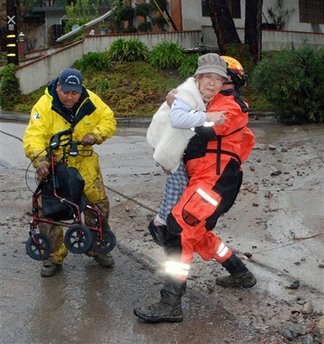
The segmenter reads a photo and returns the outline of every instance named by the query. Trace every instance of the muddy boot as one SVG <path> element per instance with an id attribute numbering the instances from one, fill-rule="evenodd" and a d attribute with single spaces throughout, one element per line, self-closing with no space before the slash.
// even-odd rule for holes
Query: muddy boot
<path id="1" fill-rule="evenodd" d="M 42 277 L 51 277 L 58 273 L 62 268 L 62 264 L 57 264 L 48 259 L 44 260 L 43 260 L 41 269 L 41 273 L 40 271 Z"/>
<path id="2" fill-rule="evenodd" d="M 167 238 L 167 226 L 165 225 L 156 225 L 154 224 L 154 220 L 152 220 L 149 224 L 148 228 L 153 239 L 159 246 L 164 246 L 165 243 Z"/>
<path id="3" fill-rule="evenodd" d="M 230 274 L 229 276 L 219 277 L 216 278 L 216 284 L 226 288 L 250 288 L 254 286 L 257 282 L 255 277 L 248 269 L 244 264 L 240 258 L 234 254 L 222 264 Z"/>
<path id="4" fill-rule="evenodd" d="M 150 323 L 167 322 L 181 322 L 183 318 L 181 303 L 181 298 L 184 293 L 185 289 L 185 282 L 177 281 L 170 282 L 166 282 L 160 292 L 161 298 L 158 302 L 151 305 L 146 306 L 137 308 L 134 309 L 134 314 L 139 318 L 145 321 Z"/>
<path id="5" fill-rule="evenodd" d="M 114 260 L 111 254 L 109 253 L 105 253 L 107 254 L 93 254 L 92 256 L 93 258 L 101 267 L 110 268 L 114 267 Z"/>

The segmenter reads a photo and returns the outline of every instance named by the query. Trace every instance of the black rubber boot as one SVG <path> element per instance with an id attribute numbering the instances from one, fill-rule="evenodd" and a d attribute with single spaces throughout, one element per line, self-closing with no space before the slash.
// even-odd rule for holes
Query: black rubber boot
<path id="1" fill-rule="evenodd" d="M 153 239 L 158 245 L 163 247 L 166 241 L 167 237 L 167 226 L 165 225 L 160 225 L 158 226 L 154 224 L 154 220 L 152 220 L 149 224 L 148 228 Z"/>
<path id="2" fill-rule="evenodd" d="M 139 318 L 145 321 L 150 323 L 167 322 L 180 322 L 183 320 L 183 316 L 181 302 L 181 298 L 185 291 L 185 282 L 175 280 L 166 282 L 160 292 L 161 298 L 158 302 L 148 306 L 140 307 L 134 309 L 134 314 Z"/>
<path id="3" fill-rule="evenodd" d="M 257 282 L 255 277 L 248 269 L 244 264 L 240 258 L 234 254 L 222 264 L 230 274 L 229 276 L 219 277 L 216 278 L 216 284 L 226 288 L 250 288 L 254 286 Z"/>

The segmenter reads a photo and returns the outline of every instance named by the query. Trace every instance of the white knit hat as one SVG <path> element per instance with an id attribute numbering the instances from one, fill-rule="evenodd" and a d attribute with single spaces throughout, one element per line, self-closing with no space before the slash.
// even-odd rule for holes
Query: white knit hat
<path id="1" fill-rule="evenodd" d="M 215 73 L 225 78 L 227 78 L 228 77 L 227 72 L 227 67 L 226 63 L 218 54 L 214 53 L 209 53 L 204 55 L 203 55 L 198 58 L 198 67 L 194 75 L 195 76 L 199 74 L 211 73 Z"/>

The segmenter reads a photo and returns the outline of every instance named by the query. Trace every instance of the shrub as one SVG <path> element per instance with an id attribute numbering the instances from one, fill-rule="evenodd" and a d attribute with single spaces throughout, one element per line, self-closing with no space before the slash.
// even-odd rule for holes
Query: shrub
<path id="1" fill-rule="evenodd" d="M 152 26 L 151 22 L 142 22 L 144 23 L 140 23 L 138 26 L 138 31 L 141 32 L 148 32 L 152 30 Z"/>
<path id="2" fill-rule="evenodd" d="M 199 54 L 197 53 L 193 54 L 192 54 L 185 56 L 185 58 L 183 60 L 179 69 L 179 73 L 181 77 L 187 78 L 194 75 L 195 72 L 198 66 L 198 60 Z"/>
<path id="3" fill-rule="evenodd" d="M 322 86 L 324 83 L 324 49 L 318 49 L 307 46 L 297 50 L 283 50 L 268 58 L 261 60 L 254 70 L 252 83 L 254 87 L 272 106 L 279 121 L 286 123 L 311 123 L 324 121 L 324 89 Z"/>
<path id="4" fill-rule="evenodd" d="M 168 42 L 164 42 L 157 45 L 153 48 L 149 57 L 149 63 L 156 68 L 160 70 L 173 69 L 178 68 L 181 64 L 185 56 L 183 49 L 181 46 L 175 43 Z"/>
<path id="5" fill-rule="evenodd" d="M 135 10 L 135 14 L 138 16 L 142 16 L 146 18 L 146 17 L 150 15 L 151 9 L 151 8 L 150 4 L 144 3 L 140 4 L 136 4 Z"/>
<path id="6" fill-rule="evenodd" d="M 15 105 L 19 103 L 19 95 L 21 94 L 19 81 L 15 74 L 16 65 L 12 64 L 8 64 L 0 70 L 0 105 L 2 109 L 8 110 L 12 110 Z"/>
<path id="7" fill-rule="evenodd" d="M 102 71 L 106 71 L 111 69 L 111 61 L 109 56 L 107 52 L 89 52 L 80 59 L 75 62 L 73 66 L 78 69 L 83 73 L 89 73 Z"/>
<path id="8" fill-rule="evenodd" d="M 137 28 L 135 26 L 131 25 L 130 26 L 126 26 L 128 27 L 122 29 L 121 32 L 124 33 L 133 33 L 137 32 Z"/>
<path id="9" fill-rule="evenodd" d="M 138 39 L 124 40 L 126 39 L 118 39 L 112 43 L 108 52 L 109 56 L 110 56 L 111 60 L 121 62 L 145 61 L 149 55 L 149 51 L 146 45 Z"/>
<path id="10" fill-rule="evenodd" d="M 252 76 L 255 65 L 248 45 L 244 44 L 240 44 L 234 43 L 235 44 L 230 44 L 226 45 L 226 54 L 223 55 L 231 56 L 240 62 L 243 67 L 246 74 L 248 75 L 249 79 L 248 81 L 251 81 L 251 76 Z"/>
<path id="11" fill-rule="evenodd" d="M 119 14 L 119 18 L 117 18 L 121 21 L 130 21 L 134 18 L 135 10 L 130 6 L 123 6 L 120 10 L 118 14 Z"/>
<path id="12" fill-rule="evenodd" d="M 110 19 L 112 25 L 111 30 L 114 32 L 119 32 L 123 31 L 123 22 L 126 21 L 128 22 L 130 27 L 132 27 L 132 23 L 135 15 L 135 10 L 131 6 L 127 6 L 125 5 L 123 0 L 114 0 L 112 4 L 113 8 L 113 15 Z"/>
<path id="13" fill-rule="evenodd" d="M 168 26 L 168 24 L 166 20 L 163 16 L 155 16 L 157 17 L 152 17 L 151 21 L 153 26 L 155 25 L 162 30 L 164 30 L 164 27 L 167 26 Z"/>
<path id="14" fill-rule="evenodd" d="M 70 32 L 72 29 L 74 25 L 82 26 L 90 20 L 90 13 L 89 8 L 90 8 L 89 4 L 87 0 L 77 0 L 66 6 L 66 20 L 64 28 L 65 33 Z"/>

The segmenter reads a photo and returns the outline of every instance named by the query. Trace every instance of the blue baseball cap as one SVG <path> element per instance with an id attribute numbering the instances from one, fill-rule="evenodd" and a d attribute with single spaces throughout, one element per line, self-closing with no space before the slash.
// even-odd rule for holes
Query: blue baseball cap
<path id="1" fill-rule="evenodd" d="M 76 92 L 80 94 L 82 93 L 82 86 L 83 78 L 79 70 L 71 68 L 67 68 L 62 71 L 59 75 L 58 82 L 60 85 L 63 92 L 68 92 L 72 91 Z"/>

